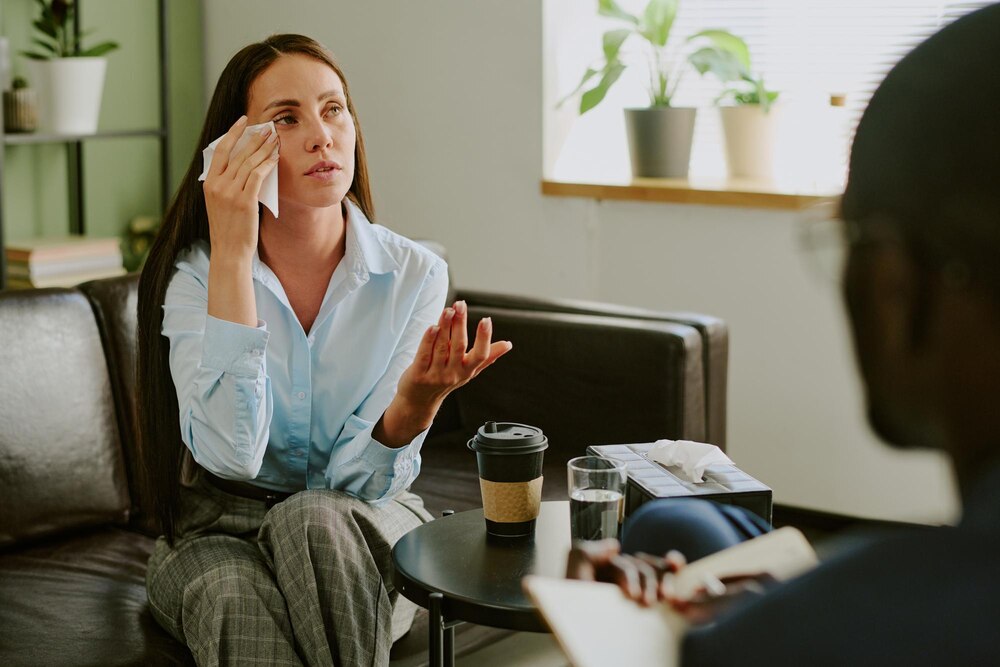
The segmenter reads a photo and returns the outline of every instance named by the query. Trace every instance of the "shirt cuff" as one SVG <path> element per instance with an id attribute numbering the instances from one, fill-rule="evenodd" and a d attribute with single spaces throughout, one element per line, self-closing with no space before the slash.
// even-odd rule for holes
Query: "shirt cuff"
<path id="1" fill-rule="evenodd" d="M 400 489 L 396 488 L 401 480 L 409 480 L 414 467 L 414 459 L 418 457 L 423 442 L 429 430 L 429 428 L 416 436 L 409 444 L 396 448 L 388 447 L 371 436 L 371 443 L 364 455 L 369 461 L 373 463 L 376 470 L 393 470 L 393 476 L 389 489 L 390 494 Z"/>
<path id="2" fill-rule="evenodd" d="M 258 320 L 257 328 L 222 320 L 207 314 L 203 342 L 201 366 L 240 376 L 254 378 L 260 374 L 264 365 L 266 345 L 269 337 L 265 322 Z"/>

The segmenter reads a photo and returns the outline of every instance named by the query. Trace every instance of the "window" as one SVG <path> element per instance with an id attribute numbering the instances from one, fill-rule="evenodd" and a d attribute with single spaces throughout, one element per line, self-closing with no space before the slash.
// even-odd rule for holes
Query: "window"
<path id="1" fill-rule="evenodd" d="M 847 149 L 855 126 L 874 89 L 890 68 L 917 43 L 953 20 L 990 2 L 944 2 L 940 0 L 681 0 L 667 50 L 675 64 L 684 60 L 687 36 L 707 28 L 724 28 L 742 37 L 749 45 L 754 70 L 763 74 L 769 89 L 780 91 L 778 137 L 776 143 L 776 180 L 793 188 L 838 190 L 844 178 Z M 577 116 L 577 99 L 555 108 L 556 102 L 576 86 L 586 67 L 600 61 L 602 33 L 620 26 L 620 22 L 597 15 L 597 0 L 547 0 L 545 7 L 545 84 L 546 177 L 558 180 L 612 182 L 628 181 L 630 175 L 622 108 L 648 106 L 644 44 L 633 37 L 628 40 L 621 54 L 628 68 L 603 102 L 584 116 Z M 712 105 L 722 88 L 710 75 L 703 78 L 685 64 L 673 105 L 699 107 L 690 167 L 690 178 L 723 179 L 726 171 L 720 123 Z M 621 8 L 640 15 L 646 0 L 617 0 Z M 844 96 L 845 106 L 830 106 L 830 95 Z"/>

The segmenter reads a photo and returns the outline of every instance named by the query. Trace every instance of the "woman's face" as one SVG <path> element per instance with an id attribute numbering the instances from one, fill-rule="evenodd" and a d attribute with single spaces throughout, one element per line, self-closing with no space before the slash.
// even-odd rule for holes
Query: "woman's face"
<path id="1" fill-rule="evenodd" d="M 255 80 L 251 87 L 247 112 L 249 125 L 274 121 L 280 143 L 278 168 L 279 198 L 283 212 L 286 206 L 327 207 L 339 204 L 346 195 L 353 181 L 356 129 L 348 108 L 342 82 L 334 70 L 321 61 L 301 54 L 288 54 L 280 57 Z"/>

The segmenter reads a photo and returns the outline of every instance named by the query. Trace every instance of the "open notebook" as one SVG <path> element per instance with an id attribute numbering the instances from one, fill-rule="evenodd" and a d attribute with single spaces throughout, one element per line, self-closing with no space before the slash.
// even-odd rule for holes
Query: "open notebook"
<path id="1" fill-rule="evenodd" d="M 665 604 L 644 608 L 626 598 L 616 585 L 528 575 L 523 581 L 523 585 L 574 667 L 605 667 L 609 665 L 625 665 L 671 667 L 678 664 L 680 640 L 688 626 L 683 618 Z M 679 597 L 691 597 L 700 586 L 707 573 L 721 579 L 742 574 L 767 572 L 780 581 L 791 578 L 813 567 L 817 562 L 815 553 L 802 534 L 794 528 L 785 527 L 691 563 L 675 576 L 675 589 Z"/>

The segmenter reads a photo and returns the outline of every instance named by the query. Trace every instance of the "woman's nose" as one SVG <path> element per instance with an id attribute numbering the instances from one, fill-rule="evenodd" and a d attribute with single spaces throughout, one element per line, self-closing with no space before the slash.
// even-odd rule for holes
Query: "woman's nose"
<path id="1" fill-rule="evenodd" d="M 324 123 L 319 119 L 314 119 L 309 122 L 309 132 L 307 136 L 307 141 L 309 150 L 316 150 L 327 147 L 331 147 L 333 142 L 332 130 Z"/>

